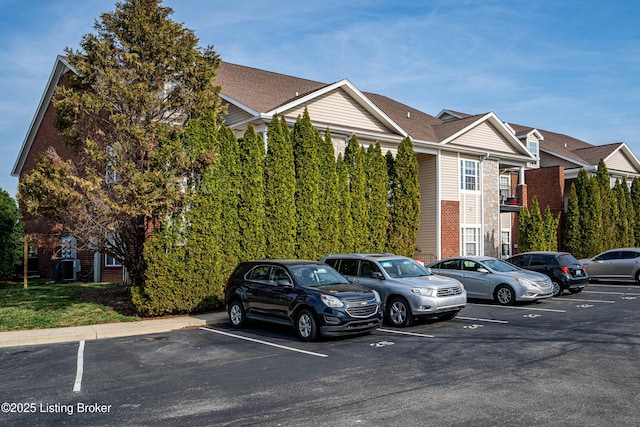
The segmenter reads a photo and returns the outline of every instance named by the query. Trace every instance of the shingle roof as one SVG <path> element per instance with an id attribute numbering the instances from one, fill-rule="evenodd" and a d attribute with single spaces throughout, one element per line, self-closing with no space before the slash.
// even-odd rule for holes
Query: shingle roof
<path id="1" fill-rule="evenodd" d="M 222 94 L 229 97 L 258 112 L 267 112 L 312 92 L 322 89 L 330 84 L 300 78 L 225 62 L 221 62 L 216 78 L 216 83 L 222 87 Z M 385 96 L 372 93 L 363 93 L 367 98 L 414 139 L 434 142 L 436 137 L 432 126 L 441 124 L 442 120 L 436 118 L 412 107 L 403 104 Z"/>
<path id="2" fill-rule="evenodd" d="M 216 83 L 222 87 L 222 93 L 227 96 L 258 112 L 268 112 L 294 99 L 327 86 L 327 84 L 277 73 L 228 63 L 222 61 L 216 76 Z"/>

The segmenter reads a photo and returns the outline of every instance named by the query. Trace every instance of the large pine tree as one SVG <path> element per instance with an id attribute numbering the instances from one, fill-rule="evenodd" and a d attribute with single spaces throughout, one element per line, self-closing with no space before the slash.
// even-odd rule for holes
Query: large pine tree
<path id="1" fill-rule="evenodd" d="M 95 24 L 95 33 L 85 35 L 80 44 L 81 50 L 66 49 L 66 59 L 76 72 L 67 74 L 67 84 L 58 87 L 53 98 L 57 127 L 77 156 L 69 159 L 51 148 L 29 175 L 24 176 L 19 189 L 20 207 L 30 215 L 49 218 L 64 235 L 75 235 L 81 248 L 93 247 L 119 260 L 126 268 L 134 284 L 143 284 L 146 266 L 142 256 L 148 230 L 163 221 L 185 203 L 191 194 L 183 191 L 183 182 L 206 168 L 213 156 L 204 156 L 193 162 L 189 146 L 172 151 L 159 149 L 165 142 L 186 141 L 168 136 L 180 133 L 189 122 L 207 111 L 220 112 L 219 88 L 214 83 L 219 60 L 212 47 L 200 48 L 193 32 L 170 19 L 172 9 L 160 6 L 161 0 L 127 0 L 116 3 L 116 11 L 102 14 Z"/>

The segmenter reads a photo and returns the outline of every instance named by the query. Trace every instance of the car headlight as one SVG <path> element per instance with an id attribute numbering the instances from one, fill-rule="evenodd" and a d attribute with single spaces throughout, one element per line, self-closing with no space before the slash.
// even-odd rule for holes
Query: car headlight
<path id="1" fill-rule="evenodd" d="M 520 278 L 516 277 L 516 280 L 520 282 L 525 287 L 537 289 L 538 287 L 536 283 L 528 279 L 524 278 Z"/>
<path id="2" fill-rule="evenodd" d="M 381 304 L 381 298 L 378 292 L 374 290 L 372 290 L 373 293 L 375 297 L 377 303 L 380 304 Z"/>
<path id="3" fill-rule="evenodd" d="M 411 291 L 414 294 L 424 296 L 437 296 L 437 291 L 435 288 L 417 287 L 416 288 L 412 288 Z"/>
<path id="4" fill-rule="evenodd" d="M 321 295 L 321 299 L 323 303 L 329 307 L 336 308 L 343 307 L 344 303 L 340 299 L 333 296 L 327 295 Z"/>

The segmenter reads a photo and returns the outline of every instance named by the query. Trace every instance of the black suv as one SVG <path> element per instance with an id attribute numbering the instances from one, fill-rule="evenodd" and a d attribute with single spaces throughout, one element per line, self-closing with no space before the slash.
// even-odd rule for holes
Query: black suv
<path id="1" fill-rule="evenodd" d="M 506 261 L 521 268 L 539 272 L 549 276 L 553 284 L 553 296 L 561 296 L 566 289 L 573 293 L 580 293 L 588 283 L 588 275 L 582 264 L 572 255 L 567 252 L 527 252 L 519 254 L 508 259 Z"/>
<path id="2" fill-rule="evenodd" d="M 264 260 L 241 262 L 227 281 L 225 287 L 225 301 L 232 326 L 238 328 L 243 327 L 249 319 L 266 321 L 295 327 L 299 338 L 304 341 L 311 341 L 320 336 L 329 336 L 370 332 L 380 326 L 382 322 L 381 300 L 377 292 L 356 284 L 352 284 L 331 267 L 317 261 L 293 260 Z"/>

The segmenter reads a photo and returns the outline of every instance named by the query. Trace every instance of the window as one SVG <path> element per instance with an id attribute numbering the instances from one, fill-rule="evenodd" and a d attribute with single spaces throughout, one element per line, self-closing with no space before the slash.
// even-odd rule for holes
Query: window
<path id="1" fill-rule="evenodd" d="M 340 269 L 339 271 L 342 275 L 347 276 L 355 276 L 357 275 L 358 267 L 358 260 L 348 259 L 343 259 L 340 265 Z"/>
<path id="2" fill-rule="evenodd" d="M 511 234 L 510 230 L 502 230 L 501 233 L 501 255 L 504 257 L 509 257 L 511 254 Z"/>
<path id="3" fill-rule="evenodd" d="M 480 227 L 463 227 L 461 231 L 462 250 L 462 254 L 468 256 L 473 256 L 480 255 L 479 249 L 480 233 Z"/>
<path id="4" fill-rule="evenodd" d="M 360 264 L 360 272 L 359 277 L 363 277 L 368 278 L 372 277 L 372 273 L 376 272 L 380 272 L 380 270 L 375 263 L 371 262 L 372 261 L 363 260 Z"/>
<path id="5" fill-rule="evenodd" d="M 510 175 L 501 175 L 500 178 L 500 188 L 499 186 L 500 199 L 503 204 L 506 200 L 512 196 L 511 189 L 510 179 Z"/>
<path id="6" fill-rule="evenodd" d="M 528 144 L 529 146 L 529 151 L 536 157 L 538 157 L 538 142 L 534 140 L 530 140 Z"/>
<path id="7" fill-rule="evenodd" d="M 479 191 L 479 162 L 475 161 L 465 160 L 460 160 L 460 186 L 461 190 L 468 191 Z"/>
<path id="8" fill-rule="evenodd" d="M 118 267 L 122 266 L 121 262 L 109 255 L 105 255 L 105 266 L 108 267 Z"/>

